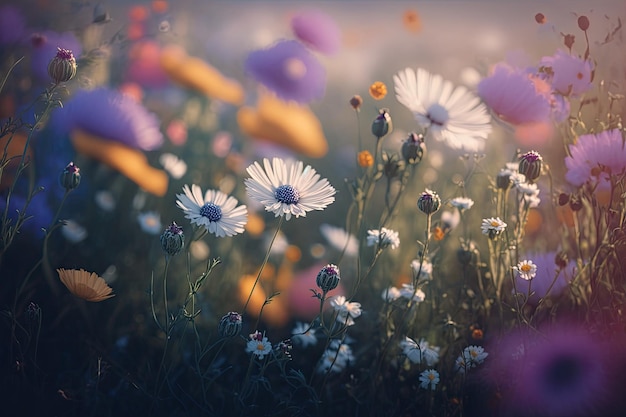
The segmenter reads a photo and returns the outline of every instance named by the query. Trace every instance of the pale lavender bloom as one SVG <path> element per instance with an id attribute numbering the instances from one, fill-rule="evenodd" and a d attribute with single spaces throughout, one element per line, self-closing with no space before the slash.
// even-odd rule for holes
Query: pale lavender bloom
<path id="1" fill-rule="evenodd" d="M 58 109 L 59 117 L 64 118 L 66 128 L 70 130 L 78 128 L 97 136 L 124 144 L 130 147 L 146 151 L 154 150 L 160 147 L 164 140 L 160 128 L 160 122 L 156 116 L 131 98 L 117 91 L 106 88 L 99 88 L 90 91 L 80 90 L 65 104 L 63 109 Z"/>
<path id="2" fill-rule="evenodd" d="M 566 179 L 571 185 L 580 186 L 587 182 L 597 185 L 599 189 L 607 189 L 611 186 L 609 179 L 611 175 L 619 175 L 626 167 L 626 150 L 620 129 L 613 129 L 594 134 L 581 135 L 575 144 L 569 145 L 570 155 L 564 159 L 567 168 Z"/>
<path id="3" fill-rule="evenodd" d="M 550 68 L 548 79 L 554 90 L 563 95 L 576 97 L 584 93 L 592 88 L 593 65 L 591 61 L 582 59 L 576 56 L 570 54 L 563 50 L 559 50 L 552 56 L 546 56 L 541 59 L 540 65 L 545 68 Z"/>
<path id="4" fill-rule="evenodd" d="M 518 69 L 513 68 L 503 63 L 499 63 L 494 68 L 491 75 L 483 79 L 478 85 L 478 94 L 497 116 L 503 120 L 514 125 L 526 123 L 549 121 L 551 113 L 551 107 L 548 97 L 537 90 L 534 83 L 528 74 Z"/>
<path id="5" fill-rule="evenodd" d="M 291 21 L 291 26 L 294 33 L 297 38 L 311 48 L 325 54 L 332 55 L 339 51 L 341 44 L 341 32 L 335 21 L 329 16 L 319 11 L 311 10 L 296 14 Z"/>
<path id="6" fill-rule="evenodd" d="M 245 71 L 254 79 L 276 94 L 280 99 L 302 103 L 307 103 L 313 100 L 322 98 L 325 92 L 326 82 L 326 71 L 317 59 L 299 42 L 291 40 L 282 40 L 266 49 L 254 51 L 249 54 L 245 62 Z"/>

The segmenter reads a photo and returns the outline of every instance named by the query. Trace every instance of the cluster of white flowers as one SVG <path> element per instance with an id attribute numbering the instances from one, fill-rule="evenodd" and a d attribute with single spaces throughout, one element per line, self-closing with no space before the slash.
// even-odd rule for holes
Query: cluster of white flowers
<path id="1" fill-rule="evenodd" d="M 433 267 L 432 263 L 426 261 L 422 262 L 418 259 L 414 259 L 410 264 L 414 279 L 417 278 L 417 282 L 421 282 L 428 281 L 432 278 L 432 273 Z"/>
<path id="2" fill-rule="evenodd" d="M 351 326 L 355 324 L 354 319 L 358 317 L 362 314 L 361 304 L 357 302 L 348 302 L 345 296 L 334 296 L 330 301 L 331 305 L 337 313 L 336 321 L 347 326 Z"/>
<path id="3" fill-rule="evenodd" d="M 347 344 L 335 339 L 331 341 L 329 348 L 324 351 L 317 366 L 317 372 L 321 373 L 332 372 L 338 373 L 344 370 L 350 364 L 354 362 L 354 356 L 351 347 Z"/>
<path id="4" fill-rule="evenodd" d="M 405 337 L 405 339 L 399 343 L 404 355 L 412 362 L 416 364 L 422 364 L 423 361 L 429 367 L 434 366 L 439 360 L 439 354 L 440 348 L 436 346 L 430 346 L 428 342 L 424 339 L 420 339 L 419 344 L 409 337 Z"/>
<path id="5" fill-rule="evenodd" d="M 379 230 L 368 230 L 367 243 L 368 246 L 376 246 L 381 249 L 386 248 L 390 246 L 392 250 L 400 246 L 400 242 L 398 232 L 393 230 L 383 227 Z"/>
<path id="6" fill-rule="evenodd" d="M 475 367 L 483 363 L 488 354 L 489 353 L 485 352 L 483 347 L 471 345 L 465 348 L 460 356 L 456 359 L 455 364 L 455 370 L 459 372 L 464 373 L 471 368 Z"/>
<path id="7" fill-rule="evenodd" d="M 383 290 L 382 296 L 383 300 L 390 301 L 394 301 L 400 298 L 403 298 L 408 300 L 412 299 L 414 303 L 418 303 L 423 302 L 426 296 L 424 292 L 419 288 L 415 289 L 412 284 L 402 284 L 401 290 L 396 287 L 390 287 Z"/>

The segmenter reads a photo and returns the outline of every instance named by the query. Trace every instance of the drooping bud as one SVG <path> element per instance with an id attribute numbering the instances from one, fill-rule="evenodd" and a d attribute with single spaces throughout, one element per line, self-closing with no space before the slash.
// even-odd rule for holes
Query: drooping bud
<path id="1" fill-rule="evenodd" d="M 428 215 L 430 215 L 438 211 L 441 205 L 441 200 L 437 193 L 431 190 L 426 189 L 421 195 L 418 199 L 417 204 L 418 208 L 423 212 Z"/>
<path id="2" fill-rule="evenodd" d="M 587 31 L 590 25 L 589 19 L 586 16 L 582 15 L 578 17 L 577 23 L 579 28 L 584 31 Z"/>
<path id="3" fill-rule="evenodd" d="M 521 156 L 518 169 L 519 173 L 525 175 L 526 179 L 529 183 L 532 183 L 540 176 L 542 167 L 542 157 L 538 152 L 534 151 L 530 151 Z"/>
<path id="4" fill-rule="evenodd" d="M 402 155 L 405 161 L 410 164 L 418 164 L 423 158 L 426 148 L 423 135 L 411 132 L 403 143 L 401 150 Z"/>
<path id="5" fill-rule="evenodd" d="M 334 289 L 338 286 L 340 280 L 340 276 L 339 269 L 336 265 L 332 264 L 328 264 L 321 269 L 318 274 L 316 279 L 316 283 L 319 288 L 325 293 L 330 291 Z"/>
<path id="6" fill-rule="evenodd" d="M 81 178 L 80 169 L 71 161 L 64 169 L 61 173 L 59 177 L 59 181 L 61 186 L 67 190 L 65 191 L 70 191 L 75 189 L 79 186 Z"/>
<path id="7" fill-rule="evenodd" d="M 218 332 L 221 337 L 233 337 L 239 335 L 241 331 L 242 327 L 242 317 L 239 313 L 235 312 L 229 312 L 221 318 L 218 328 Z"/>
<path id="8" fill-rule="evenodd" d="M 379 139 L 383 137 L 393 130 L 391 117 L 387 109 L 384 108 L 379 110 L 379 115 L 375 119 L 372 124 L 371 130 L 373 135 Z"/>
<path id="9" fill-rule="evenodd" d="M 56 84 L 69 81 L 77 74 L 77 64 L 71 50 L 57 48 L 57 55 L 48 63 L 48 74 Z"/>
<path id="10" fill-rule="evenodd" d="M 181 251 L 184 246 L 184 235 L 182 227 L 178 226 L 175 222 L 172 222 L 165 230 L 160 237 L 160 240 L 163 251 L 169 256 L 173 256 L 177 254 Z"/>

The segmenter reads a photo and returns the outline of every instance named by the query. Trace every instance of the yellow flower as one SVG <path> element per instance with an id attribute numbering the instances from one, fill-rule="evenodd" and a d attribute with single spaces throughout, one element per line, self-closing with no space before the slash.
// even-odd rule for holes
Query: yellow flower
<path id="1" fill-rule="evenodd" d="M 374 162 L 374 159 L 372 155 L 369 151 L 365 150 L 358 153 L 357 158 L 358 163 L 360 167 L 367 168 L 373 166 Z"/>
<path id="2" fill-rule="evenodd" d="M 99 302 L 114 296 L 111 287 L 108 286 L 104 279 L 98 276 L 97 274 L 88 272 L 82 269 L 76 270 L 57 269 L 57 271 L 61 280 L 71 293 L 78 297 L 91 302 Z"/>
<path id="3" fill-rule="evenodd" d="M 382 82 L 378 81 L 375 81 L 369 88 L 369 92 L 372 97 L 376 100 L 381 100 L 385 97 L 387 93 L 387 89 L 386 85 Z"/>

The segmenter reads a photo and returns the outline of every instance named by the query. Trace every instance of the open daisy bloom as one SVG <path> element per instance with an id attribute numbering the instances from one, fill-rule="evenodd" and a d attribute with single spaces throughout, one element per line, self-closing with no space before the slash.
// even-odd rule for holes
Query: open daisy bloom
<path id="1" fill-rule="evenodd" d="M 290 219 L 292 215 L 296 217 L 305 217 L 307 212 L 314 210 L 323 210 L 335 200 L 334 195 L 336 191 L 329 183 L 327 179 L 321 179 L 314 169 L 309 166 L 304 167 L 303 161 L 285 161 L 280 158 L 274 158 L 271 162 L 267 159 L 263 159 L 263 167 L 257 161 L 246 169 L 251 178 L 245 180 L 246 189 L 248 196 L 264 205 L 266 210 L 274 213 L 276 218 L 284 215 L 286 220 Z"/>
<path id="2" fill-rule="evenodd" d="M 237 206 L 238 201 L 234 198 L 216 190 L 207 190 L 203 198 L 201 188 L 195 184 L 190 187 L 186 184 L 183 188 L 184 194 L 177 194 L 178 199 L 177 204 L 186 214 L 185 217 L 191 220 L 191 222 L 199 226 L 204 226 L 208 232 L 215 234 L 218 237 L 232 236 L 244 232 L 244 227 L 247 221 L 247 209 L 245 205 Z"/>
<path id="3" fill-rule="evenodd" d="M 422 128 L 426 129 L 429 135 L 455 149 L 461 149 L 471 152 L 477 152 L 483 149 L 485 140 L 491 131 L 491 118 L 486 107 L 479 98 L 462 86 L 454 87 L 452 83 L 443 79 L 440 75 L 433 75 L 420 67 L 415 71 L 409 67 L 393 76 L 395 86 L 396 98 L 411 111 Z"/>
<path id="4" fill-rule="evenodd" d="M 112 288 L 108 286 L 104 279 L 94 273 L 88 272 L 82 269 L 76 270 L 57 269 L 57 271 L 61 280 L 71 293 L 78 297 L 91 302 L 99 302 L 107 299 L 113 297 Z"/>

